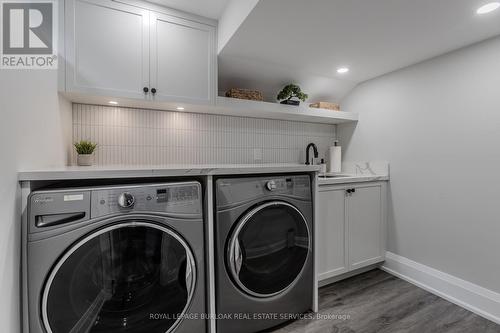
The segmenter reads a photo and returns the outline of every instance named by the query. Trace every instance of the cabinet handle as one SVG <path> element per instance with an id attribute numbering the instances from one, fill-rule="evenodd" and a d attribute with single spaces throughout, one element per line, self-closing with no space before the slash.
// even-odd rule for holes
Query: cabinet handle
<path id="1" fill-rule="evenodd" d="M 350 194 L 352 191 L 352 189 L 348 189 L 346 190 L 347 194 Z"/>
<path id="2" fill-rule="evenodd" d="M 353 192 L 351 193 L 355 193 L 356 191 L 356 189 L 354 187 L 351 191 Z"/>
<path id="3" fill-rule="evenodd" d="M 151 92 L 153 95 L 156 94 L 157 91 L 156 88 L 152 88 L 151 91 Z"/>
<path id="4" fill-rule="evenodd" d="M 149 92 L 149 88 L 148 87 L 144 87 L 143 90 L 144 93 L 148 93 Z"/>

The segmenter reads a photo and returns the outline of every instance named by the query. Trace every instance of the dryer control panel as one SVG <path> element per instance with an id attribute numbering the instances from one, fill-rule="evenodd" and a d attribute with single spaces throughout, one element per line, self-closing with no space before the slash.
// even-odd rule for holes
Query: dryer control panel
<path id="1" fill-rule="evenodd" d="M 216 198 L 218 207 L 260 198 L 267 196 L 286 196 L 306 200 L 310 200 L 312 196 L 310 175 L 288 175 L 286 176 L 255 177 L 237 178 L 230 178 L 218 179 L 216 182 Z"/>

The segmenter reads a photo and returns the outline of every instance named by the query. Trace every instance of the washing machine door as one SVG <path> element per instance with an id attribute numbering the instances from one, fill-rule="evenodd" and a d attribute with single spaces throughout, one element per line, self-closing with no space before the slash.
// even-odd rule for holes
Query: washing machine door
<path id="1" fill-rule="evenodd" d="M 54 266 L 47 280 L 42 298 L 42 313 L 44 326 L 48 332 L 58 333 L 117 332 L 137 332 L 160 333 L 171 332 L 179 323 L 190 304 L 195 286 L 196 268 L 193 255 L 187 243 L 174 230 L 146 221 L 132 221 L 128 220 L 99 230 L 85 237 L 69 249 Z"/>
<path id="2" fill-rule="evenodd" d="M 233 280 L 241 290 L 252 296 L 264 298 L 275 296 L 285 291 L 292 286 L 301 274 L 311 251 L 311 237 L 306 219 L 297 208 L 287 202 L 275 201 L 262 204 L 244 214 L 237 224 L 228 242 L 226 262 Z"/>

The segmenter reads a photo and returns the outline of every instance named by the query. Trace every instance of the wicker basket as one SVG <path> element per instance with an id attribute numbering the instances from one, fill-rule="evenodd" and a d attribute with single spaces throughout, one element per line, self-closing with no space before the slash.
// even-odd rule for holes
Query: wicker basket
<path id="1" fill-rule="evenodd" d="M 316 108 L 325 109 L 336 111 L 340 111 L 340 105 L 335 103 L 325 102 L 317 102 L 319 103 L 315 103 L 308 105 L 312 108 Z"/>
<path id="2" fill-rule="evenodd" d="M 226 92 L 226 97 L 242 99 L 259 101 L 263 101 L 263 97 L 261 92 L 254 90 L 232 88 Z"/>

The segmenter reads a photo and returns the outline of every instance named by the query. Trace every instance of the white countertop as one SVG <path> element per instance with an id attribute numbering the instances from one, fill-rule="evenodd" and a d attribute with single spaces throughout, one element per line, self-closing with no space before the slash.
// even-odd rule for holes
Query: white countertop
<path id="1" fill-rule="evenodd" d="M 95 179 L 116 178 L 135 178 L 158 177 L 222 175 L 243 174 L 281 173 L 304 172 L 319 172 L 320 166 L 311 166 L 300 164 L 222 164 L 220 165 L 165 165 L 147 166 L 143 165 L 135 166 L 95 166 L 87 167 L 73 166 L 35 170 L 23 170 L 18 173 L 18 181 L 53 180 Z"/>
<path id="2" fill-rule="evenodd" d="M 326 185 L 330 185 L 350 183 L 366 182 L 377 181 L 385 181 L 389 180 L 389 175 L 356 175 L 344 174 L 343 176 L 331 177 L 324 177 L 320 175 L 318 177 L 318 186 Z"/>
<path id="3" fill-rule="evenodd" d="M 326 174 L 331 176 L 336 175 L 336 177 L 322 177 L 321 173 L 318 176 L 318 186 L 363 182 L 384 181 L 388 181 L 390 172 L 389 163 L 386 161 L 363 161 L 359 162 L 349 161 L 342 162 L 342 173 L 339 174 Z"/>

